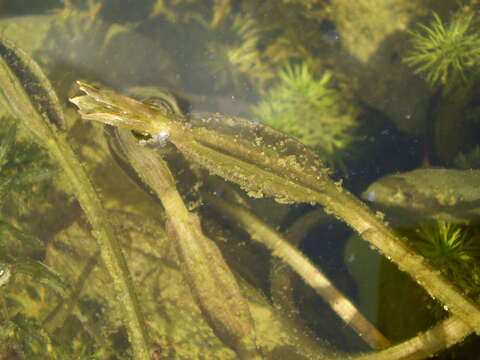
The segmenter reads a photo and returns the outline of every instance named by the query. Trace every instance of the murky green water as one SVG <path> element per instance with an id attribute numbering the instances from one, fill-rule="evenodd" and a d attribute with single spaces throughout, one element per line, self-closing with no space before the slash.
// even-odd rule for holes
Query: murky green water
<path id="1" fill-rule="evenodd" d="M 441 1 L 251 0 L 126 0 L 12 1 L 0 1 L 2 40 L 0 47 L 1 124 L 0 129 L 0 358 L 31 359 L 312 359 L 391 359 L 402 358 L 475 359 L 479 344 L 473 329 L 480 331 L 480 309 L 474 301 L 480 293 L 478 79 L 480 39 L 477 1 Z M 101 122 L 136 130 L 132 148 L 123 134 Z M 363 207 L 354 197 L 360 198 L 373 212 Z M 76 81 L 84 81 L 82 93 Z"/>

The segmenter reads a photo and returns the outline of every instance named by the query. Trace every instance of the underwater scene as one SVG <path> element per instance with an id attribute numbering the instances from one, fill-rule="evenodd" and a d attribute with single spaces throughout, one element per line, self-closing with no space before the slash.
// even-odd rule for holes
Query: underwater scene
<path id="1" fill-rule="evenodd" d="M 0 360 L 207 360 L 311 360 L 480 359 L 480 0 L 0 0 Z"/>

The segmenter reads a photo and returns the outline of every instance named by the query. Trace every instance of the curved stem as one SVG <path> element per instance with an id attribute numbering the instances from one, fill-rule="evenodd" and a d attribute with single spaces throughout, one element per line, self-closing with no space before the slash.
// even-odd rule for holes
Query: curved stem
<path id="1" fill-rule="evenodd" d="M 385 256 L 398 264 L 400 269 L 407 272 L 435 298 L 442 302 L 446 308 L 473 328 L 480 335 L 480 307 L 459 291 L 421 256 L 412 249 L 376 215 L 365 205 L 338 183 L 334 183 L 328 175 L 327 170 L 312 151 L 292 139 L 261 124 L 241 118 L 223 117 L 219 114 L 189 115 L 184 117 L 177 114 L 172 115 L 158 109 L 154 110 L 146 105 L 114 93 L 79 82 L 80 88 L 87 94 L 70 100 L 80 108 L 80 113 L 85 119 L 99 121 L 152 134 L 162 131 L 168 132 L 174 145 L 190 160 L 227 180 L 237 183 L 252 197 L 273 196 L 280 202 L 298 202 L 317 203 L 323 205 L 327 213 L 331 213 L 357 231 L 364 239 L 372 244 Z"/>
<path id="2" fill-rule="evenodd" d="M 123 129 L 115 129 L 116 140 L 128 161 L 146 185 L 151 188 L 163 205 L 167 218 L 167 231 L 169 238 L 173 241 L 182 264 L 182 272 L 199 307 L 205 319 L 215 333 L 225 344 L 234 349 L 241 360 L 263 359 L 256 347 L 254 323 L 247 303 L 242 294 L 233 274 L 224 260 L 220 250 L 214 242 L 203 234 L 198 216 L 188 211 L 176 187 L 174 179 L 165 161 L 155 156 L 152 151 L 139 145 L 130 131 Z"/>
<path id="3" fill-rule="evenodd" d="M 278 258 L 273 258 L 270 273 L 270 294 L 273 306 L 284 314 L 289 327 L 296 330 L 296 332 L 301 333 L 309 332 L 300 316 L 300 312 L 294 298 L 293 287 L 293 277 L 294 271 L 284 262 Z M 320 206 L 301 216 L 283 232 L 284 238 L 296 248 L 312 229 L 322 223 L 322 221 L 331 221 L 331 216 L 326 214 Z M 313 336 L 306 339 L 302 345 L 303 349 L 311 349 L 313 355 L 326 351 L 323 349 L 319 349 L 318 341 L 314 341 Z"/>
<path id="4" fill-rule="evenodd" d="M 477 303 L 462 294 L 437 270 L 432 267 L 426 260 L 407 245 L 405 241 L 385 224 L 382 219 L 383 215 L 379 213 L 373 214 L 368 207 L 349 192 L 332 183 L 326 184 L 325 191 L 330 196 L 322 203 L 326 209 L 345 222 L 359 233 L 362 237 L 373 245 L 390 260 L 396 263 L 401 270 L 407 272 L 434 298 L 444 304 L 445 308 L 457 316 L 474 329 L 476 333 L 480 334 L 480 309 Z"/>
<path id="5" fill-rule="evenodd" d="M 429 358 L 441 351 L 464 340 L 468 335 L 472 333 L 472 328 L 456 316 L 452 316 L 442 321 L 430 329 L 408 340 L 382 351 L 372 354 L 363 355 L 352 357 L 351 360 L 413 360 L 417 360 Z"/>
<path id="6" fill-rule="evenodd" d="M 279 257 L 294 269 L 302 278 L 307 283 L 321 296 L 344 321 L 356 331 L 358 335 L 364 339 L 373 349 L 382 349 L 388 347 L 390 343 L 356 308 L 329 280 L 322 272 L 318 269 L 302 254 L 294 247 L 287 242 L 281 235 L 250 213 L 242 208 L 228 203 L 216 196 L 205 194 L 206 199 L 211 206 L 228 221 L 232 222 L 249 232 L 252 238 L 269 248 L 275 256 Z"/>
<path id="7" fill-rule="evenodd" d="M 49 82 L 37 64 L 23 52 L 9 43 L 3 42 L 0 46 L 0 83 L 3 93 L 15 116 L 22 120 L 27 128 L 34 134 L 41 145 L 46 147 L 54 159 L 59 163 L 72 187 L 72 191 L 78 200 L 92 227 L 92 232 L 98 243 L 103 261 L 113 281 L 114 288 L 118 294 L 119 302 L 125 314 L 125 324 L 129 333 L 135 359 L 140 360 L 150 359 L 149 341 L 145 324 L 134 289 L 127 265 L 113 227 L 98 195 L 88 177 L 84 168 L 71 147 L 65 133 L 61 132 L 64 125 L 63 114 L 57 98 Z"/>

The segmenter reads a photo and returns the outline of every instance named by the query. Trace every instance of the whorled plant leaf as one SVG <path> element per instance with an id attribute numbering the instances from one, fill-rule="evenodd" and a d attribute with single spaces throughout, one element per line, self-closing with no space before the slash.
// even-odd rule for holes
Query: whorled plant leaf
<path id="1" fill-rule="evenodd" d="M 50 179 L 57 174 L 57 170 L 47 169 L 29 169 L 24 171 L 7 178 L 4 182 L 0 184 L 0 203 L 3 198 L 6 192 L 10 191 L 10 188 L 17 187 L 34 184 Z"/>
<path id="2" fill-rule="evenodd" d="M 25 275 L 31 277 L 35 281 L 47 287 L 52 290 L 57 294 L 61 296 L 65 295 L 67 291 L 67 287 L 65 283 L 59 275 L 42 262 L 36 260 L 28 259 L 20 259 L 15 262 L 15 273 Z"/>
<path id="3" fill-rule="evenodd" d="M 23 231 L 15 226 L 4 221 L 0 220 L 0 257 L 3 258 L 14 257 L 12 258 L 21 257 L 28 257 L 39 253 L 44 249 L 44 244 L 38 237 Z"/>
<path id="4" fill-rule="evenodd" d="M 65 135 L 66 127 L 63 111 L 50 83 L 37 63 L 27 54 L 9 41 L 0 39 L 0 94 L 8 107 L 17 118 L 23 121 L 25 126 L 35 137 L 37 141 L 47 148 L 50 154 L 60 165 L 71 184 L 73 190 L 92 227 L 92 232 L 98 242 L 104 262 L 113 280 L 114 287 L 118 294 L 118 300 L 122 305 L 135 359 L 146 359 L 150 357 L 150 352 L 148 336 L 144 319 L 139 307 L 134 288 L 126 263 L 113 227 L 92 184 Z M 38 280 L 44 281 L 59 292 L 63 289 L 60 283 L 55 281 L 56 277 L 47 272 L 32 268 L 32 264 L 25 264 L 24 268 L 27 273 L 45 275 Z"/>
<path id="5" fill-rule="evenodd" d="M 16 142 L 15 139 L 17 132 L 17 124 L 11 124 L 3 135 L 0 145 L 0 206 L 2 205 L 7 195 L 13 192 L 21 192 L 25 190 L 25 186 L 32 185 L 48 180 L 57 174 L 57 170 L 50 167 L 46 164 L 47 155 L 43 149 L 34 144 L 23 142 Z M 8 119 L 2 118 L 0 122 L 8 123 Z"/>
<path id="6" fill-rule="evenodd" d="M 51 339 L 48 333 L 40 327 L 38 323 L 33 319 L 27 317 L 20 313 L 17 314 L 4 323 L 4 329 L 9 329 L 2 340 L 7 343 L 9 343 L 16 352 L 25 356 L 21 358 L 42 359 L 59 359 L 58 354 L 54 354 L 55 351 L 52 345 Z"/>

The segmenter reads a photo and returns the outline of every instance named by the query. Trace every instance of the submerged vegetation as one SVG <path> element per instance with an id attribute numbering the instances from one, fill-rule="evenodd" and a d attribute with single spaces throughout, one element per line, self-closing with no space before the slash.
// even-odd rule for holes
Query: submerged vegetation
<path id="1" fill-rule="evenodd" d="M 474 299 L 479 293 L 479 248 L 476 224 L 435 223 L 421 226 L 407 241 L 338 182 L 332 181 L 328 166 L 354 178 L 356 172 L 347 168 L 352 161 L 357 169 L 372 165 L 368 148 L 381 136 L 391 136 L 391 112 L 405 113 L 404 121 L 428 111 L 426 104 L 404 104 L 394 96 L 398 83 L 411 84 L 414 72 L 422 74 L 431 86 L 449 89 L 468 82 L 466 105 L 473 97 L 480 56 L 476 0 L 445 22 L 435 13 L 433 23 L 411 28 L 408 54 L 397 50 L 396 31 L 406 36 L 407 16 L 426 14 L 422 6 L 395 0 L 401 21 L 390 28 L 384 3 L 356 2 L 313 0 L 188 0 L 168 1 L 74 0 L 55 3 L 41 19 L 36 32 L 46 31 L 40 43 L 32 44 L 30 35 L 0 42 L 0 85 L 6 105 L 30 134 L 15 142 L 17 126 L 5 126 L 0 145 L 0 331 L 0 358 L 39 359 L 254 359 L 289 360 L 356 357 L 344 352 L 373 350 L 377 352 L 358 357 L 373 360 L 431 356 L 462 340 L 473 331 L 480 335 L 480 308 Z M 452 316 L 395 347 L 335 284 L 295 246 L 324 220 L 338 242 L 336 225 L 325 213 L 334 214 L 429 292 Z M 270 265 L 272 256 L 297 273 L 323 303 L 314 310 L 298 309 L 303 292 L 295 277 Z M 325 310 L 342 323 L 337 329 L 327 321 L 313 330 L 307 320 Z M 290 221 L 285 204 L 307 203 L 293 208 L 292 214 L 318 207 L 295 221 L 288 232 L 280 233 Z M 195 190 L 195 210 L 186 206 L 182 178 L 190 178 L 187 185 Z M 162 138 L 162 159 L 153 142 L 141 147 L 129 130 L 134 130 L 141 139 Z M 136 100 L 120 94 L 132 94 L 131 86 L 141 93 L 170 94 Z M 373 23 L 362 11 L 363 25 L 354 22 L 356 8 L 380 16 Z M 357 57 L 355 36 L 361 37 L 357 47 L 371 51 Z M 383 73 L 372 80 L 365 75 L 378 67 Z M 366 102 L 363 89 L 379 90 Z M 47 152 L 61 170 L 53 170 Z M 274 198 L 279 204 L 250 198 Z M 23 144 L 32 138 L 42 146 Z M 370 129 L 377 121 L 381 134 Z M 338 350 L 327 344 L 347 344 Z M 104 136 L 99 123 L 108 123 Z M 394 163 L 392 154 L 380 154 Z M 376 175 L 385 171 L 374 164 Z"/>
<path id="2" fill-rule="evenodd" d="M 415 73 L 423 73 L 430 84 L 446 86 L 450 88 L 461 83 L 472 82 L 472 76 L 479 75 L 480 55 L 480 31 L 475 12 L 459 12 L 447 23 L 441 20 L 438 14 L 434 13 L 434 19 L 428 26 L 420 24 L 420 31 L 412 32 L 413 54 L 403 59 L 406 63 L 415 68 Z"/>
<path id="3" fill-rule="evenodd" d="M 20 214 L 26 207 L 27 197 L 35 196 L 27 186 L 34 185 L 50 179 L 56 172 L 46 165 L 48 157 L 45 150 L 34 144 L 24 142 L 20 144 L 14 142 L 17 132 L 17 126 L 10 120 L 3 118 L 0 121 L 4 130 L 0 147 L 0 206 L 3 206 L 8 197 L 13 197 L 17 200 L 16 207 Z"/>
<path id="4" fill-rule="evenodd" d="M 34 187 L 41 187 L 41 184 L 52 178 L 56 171 L 46 164 L 47 155 L 44 149 L 30 143 L 16 142 L 17 126 L 10 120 L 2 118 L 0 122 L 2 128 L 7 130 L 2 135 L 0 146 L 1 207 L 0 232 L 0 325 L 2 329 L 0 339 L 0 353 L 2 357 L 11 356 L 40 359 L 57 359 L 59 354 L 53 349 L 51 337 L 40 324 L 41 316 L 48 308 L 48 298 L 65 295 L 66 287 L 61 278 L 40 260 L 47 244 L 30 232 L 32 228 L 31 224 L 17 224 L 15 220 L 21 219 L 26 220 L 34 214 L 38 215 L 39 209 L 25 204 L 25 202 L 39 202 L 42 197 Z"/>
<path id="5" fill-rule="evenodd" d="M 12 262 L 20 258 L 34 258 L 39 256 L 44 248 L 44 244 L 35 236 L 29 233 L 35 230 L 35 225 L 39 226 L 33 219 L 38 215 L 37 211 L 46 210 L 45 206 L 36 206 L 46 200 L 40 190 L 45 191 L 43 185 L 57 173 L 48 163 L 48 158 L 45 150 L 34 144 L 26 142 L 16 142 L 17 127 L 15 123 L 8 119 L 2 117 L 0 124 L 6 130 L 3 134 L 0 146 L 0 207 L 2 216 L 0 218 L 0 260 L 13 266 Z M 22 225 L 18 224 L 19 220 L 24 221 Z"/>
<path id="6" fill-rule="evenodd" d="M 471 150 L 465 153 L 459 153 L 455 159 L 455 166 L 460 169 L 480 169 L 480 145 L 477 145 Z"/>
<path id="7" fill-rule="evenodd" d="M 478 94 L 477 83 L 479 79 L 480 51 L 480 34 L 478 16 L 478 4 L 474 2 L 470 6 L 464 5 L 445 20 L 434 11 L 433 18 L 429 24 L 421 24 L 409 32 L 412 48 L 407 56 L 403 58 L 404 62 L 414 69 L 415 73 L 422 75 L 435 94 L 430 100 L 429 111 L 426 127 L 430 136 L 435 135 L 431 142 L 435 147 L 439 158 L 451 166 L 460 152 L 467 152 L 474 148 L 479 142 L 471 135 L 479 125 L 470 116 Z"/>
<path id="8" fill-rule="evenodd" d="M 252 90 L 253 86 L 262 88 L 265 81 L 270 80 L 273 76 L 270 69 L 264 63 L 259 53 L 259 45 L 260 39 L 258 26 L 253 19 L 240 15 L 235 15 L 231 23 L 225 24 L 229 19 L 224 19 L 222 23 L 218 24 L 214 24 L 214 18 L 209 26 L 211 32 L 210 36 L 212 39 L 207 46 L 207 56 L 206 65 L 207 71 L 214 77 L 214 89 L 217 90 L 233 87 L 235 91 L 241 94 L 245 94 Z"/>
<path id="9" fill-rule="evenodd" d="M 417 236 L 411 239 L 413 246 L 417 249 L 450 279 L 455 284 L 471 295 L 476 296 L 480 293 L 480 240 L 477 228 L 469 227 L 465 225 L 448 223 L 443 221 L 434 223 L 421 225 L 416 234 Z"/>
<path id="10" fill-rule="evenodd" d="M 278 83 L 272 87 L 253 110 L 254 115 L 262 122 L 274 128 L 294 137 L 306 145 L 318 151 L 321 157 L 332 165 L 343 166 L 342 156 L 345 152 L 352 151 L 352 147 L 357 140 L 356 135 L 358 124 L 356 120 L 356 110 L 343 99 L 337 90 L 331 86 L 332 74 L 327 71 L 317 80 L 307 65 L 303 64 L 294 66 L 288 66 L 280 72 Z"/>

